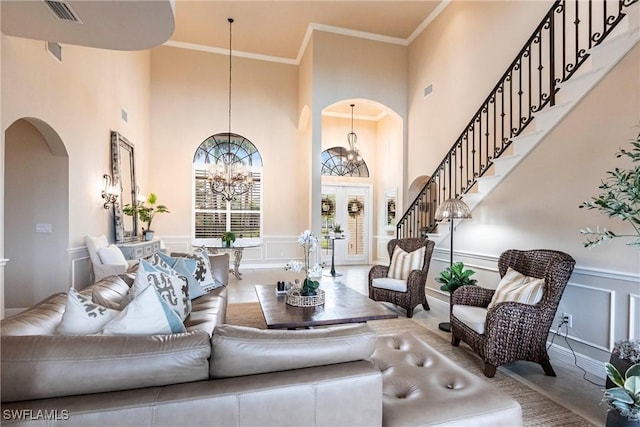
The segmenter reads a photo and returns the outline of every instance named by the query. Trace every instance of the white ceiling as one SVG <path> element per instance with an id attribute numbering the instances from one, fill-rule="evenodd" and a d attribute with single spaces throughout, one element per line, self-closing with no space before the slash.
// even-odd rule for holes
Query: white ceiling
<path id="1" fill-rule="evenodd" d="M 121 50 L 142 50 L 162 44 L 182 45 L 214 51 L 229 52 L 229 18 L 234 18 L 232 47 L 235 54 L 293 63 L 297 62 L 312 29 L 363 37 L 407 46 L 449 0 L 372 0 L 300 0 L 296 1 L 244 0 L 224 1 L 202 0 L 160 0 L 147 1 L 127 0 L 64 0 L 78 16 L 83 23 L 64 21 L 57 18 L 43 0 L 1 0 L 2 32 L 7 35 L 101 48 Z M 360 102 L 356 106 L 356 116 L 379 117 L 382 111 L 379 107 Z M 330 108 L 335 115 L 350 114 L 351 99 Z"/>

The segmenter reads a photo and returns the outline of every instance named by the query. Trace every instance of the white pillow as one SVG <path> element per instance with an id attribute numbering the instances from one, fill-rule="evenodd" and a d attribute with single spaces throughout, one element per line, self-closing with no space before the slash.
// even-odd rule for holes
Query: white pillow
<path id="1" fill-rule="evenodd" d="M 426 247 L 423 246 L 415 251 L 408 253 L 398 246 L 396 246 L 392 255 L 390 266 L 388 272 L 387 277 L 395 279 L 406 280 L 412 270 L 421 270 L 423 265 L 424 258 Z"/>
<path id="2" fill-rule="evenodd" d="M 160 297 L 155 287 L 150 285 L 136 296 L 116 317 L 104 326 L 103 334 L 108 335 L 149 335 L 162 334 L 181 333 L 186 331 L 181 319 L 175 311 L 167 305 L 163 298 Z"/>
<path id="3" fill-rule="evenodd" d="M 78 293 L 75 289 L 71 288 L 67 293 L 67 300 L 62 319 L 56 330 L 58 334 L 65 335 L 81 335 L 98 333 L 102 330 L 103 326 L 115 317 L 119 312 L 94 303 L 89 297 Z"/>
<path id="4" fill-rule="evenodd" d="M 531 305 L 536 305 L 543 297 L 544 279 L 540 279 L 533 277 L 526 276 L 509 267 L 505 275 L 501 280 L 497 287 L 492 299 L 487 308 L 490 309 L 495 305 L 502 302 L 513 301 Z"/>
<path id="5" fill-rule="evenodd" d="M 158 293 L 172 309 L 174 309 L 183 321 L 191 312 L 192 306 L 188 291 L 188 282 L 185 278 L 181 278 L 176 274 L 168 273 L 154 267 L 144 260 L 140 260 L 137 274 L 130 292 L 130 296 L 134 298 L 150 285 L 154 286 Z M 168 267 L 170 271 L 176 272 Z"/>
<path id="6" fill-rule="evenodd" d="M 116 245 L 110 245 L 106 247 L 102 247 L 98 249 L 98 254 L 102 263 L 108 265 L 122 265 L 128 267 L 127 261 L 122 252 Z"/>

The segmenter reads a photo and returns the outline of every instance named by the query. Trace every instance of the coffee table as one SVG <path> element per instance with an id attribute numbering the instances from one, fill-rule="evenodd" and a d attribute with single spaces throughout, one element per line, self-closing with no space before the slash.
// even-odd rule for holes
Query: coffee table
<path id="1" fill-rule="evenodd" d="M 325 291 L 325 304 L 315 307 L 296 307 L 286 304 L 284 295 L 276 295 L 275 285 L 256 285 L 255 288 L 268 329 L 293 329 L 349 323 L 361 323 L 370 320 L 397 318 L 397 315 L 380 304 L 371 300 L 367 297 L 341 283 L 332 284 L 322 284 L 321 289 Z"/>

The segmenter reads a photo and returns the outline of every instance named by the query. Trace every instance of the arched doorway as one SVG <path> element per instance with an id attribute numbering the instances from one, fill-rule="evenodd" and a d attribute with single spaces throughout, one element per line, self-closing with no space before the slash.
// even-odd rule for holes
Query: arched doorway
<path id="1" fill-rule="evenodd" d="M 366 264 L 379 259 L 379 247 L 385 247 L 388 240 L 385 199 L 385 192 L 390 188 L 402 188 L 404 171 L 403 148 L 404 144 L 403 121 L 400 115 L 384 105 L 372 100 L 362 99 L 345 99 L 328 106 L 322 110 L 322 129 L 321 133 L 322 149 L 321 185 L 323 198 L 335 198 L 337 217 L 329 219 L 346 226 L 347 238 L 336 245 L 335 254 L 336 264 Z M 353 141 L 352 133 L 356 134 L 357 147 L 361 161 L 356 162 L 352 165 L 347 165 L 348 154 L 354 150 L 350 141 Z M 326 232 L 328 220 L 320 210 L 313 215 L 321 215 L 322 233 Z M 354 200 L 363 206 L 358 214 L 348 211 L 347 206 L 354 206 Z M 323 252 L 323 258 L 331 255 Z"/>
<path id="2" fill-rule="evenodd" d="M 67 152 L 58 134 L 46 122 L 33 118 L 22 118 L 10 125 L 5 132 L 4 223 L 4 254 L 9 260 L 4 269 L 5 297 L 5 308 L 9 310 L 27 307 L 53 293 L 66 290 L 69 285 L 69 261 L 67 251 L 69 244 L 69 161 Z"/>

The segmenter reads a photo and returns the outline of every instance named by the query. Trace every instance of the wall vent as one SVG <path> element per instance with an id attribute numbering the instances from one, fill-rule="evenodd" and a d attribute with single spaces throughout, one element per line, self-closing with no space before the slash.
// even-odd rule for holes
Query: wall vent
<path id="1" fill-rule="evenodd" d="M 44 2 L 55 15 L 61 20 L 82 23 L 82 22 L 74 11 L 68 3 L 62 1 L 44 0 Z"/>
<path id="2" fill-rule="evenodd" d="M 425 97 L 429 95 L 433 90 L 433 88 L 432 84 L 431 84 L 424 88 L 424 95 Z"/>
<path id="3" fill-rule="evenodd" d="M 121 110 L 121 117 L 124 122 L 128 122 L 128 114 L 126 110 L 122 109 Z"/>
<path id="4" fill-rule="evenodd" d="M 45 46 L 46 44 L 46 50 L 54 56 L 58 61 L 62 62 L 62 47 L 59 43 L 46 41 Z"/>

